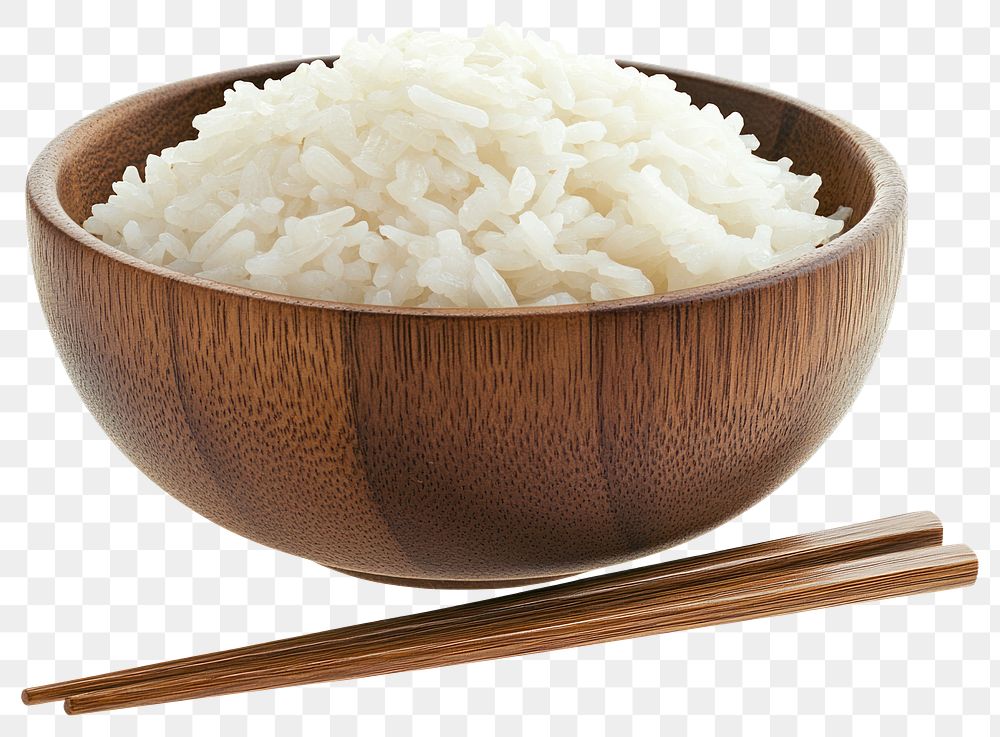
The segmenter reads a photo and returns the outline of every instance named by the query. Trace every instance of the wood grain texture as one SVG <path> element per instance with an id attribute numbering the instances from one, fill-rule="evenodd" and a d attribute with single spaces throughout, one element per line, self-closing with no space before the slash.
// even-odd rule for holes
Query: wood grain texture
<path id="1" fill-rule="evenodd" d="M 158 681 L 166 677 L 231 674 L 256 670 L 261 664 L 308 651 L 314 656 L 330 647 L 376 634 L 422 631 L 429 624 L 466 622 L 488 616 L 495 618 L 523 608 L 551 611 L 576 606 L 575 602 L 590 597 L 640 597 L 647 587 L 681 586 L 798 568 L 819 563 L 844 562 L 874 555 L 940 545 L 943 532 L 940 520 L 930 512 L 918 512 L 770 541 L 600 576 L 449 608 L 301 636 L 25 689 L 21 694 L 24 704 L 36 704 L 65 699 L 71 695 Z"/>
<path id="2" fill-rule="evenodd" d="M 159 671 L 153 678 L 116 684 L 105 680 L 101 689 L 71 693 L 64 702 L 67 713 L 75 714 L 334 680 L 340 680 L 528 654 L 751 619 L 969 585 L 976 580 L 978 559 L 965 545 L 932 545 L 872 554 L 871 550 L 845 560 L 834 553 L 801 555 L 797 563 L 767 569 L 751 556 L 749 567 L 709 565 L 670 572 L 644 568 L 646 579 L 621 581 L 622 574 L 612 574 L 572 584 L 551 587 L 434 612 L 321 633 L 304 646 L 281 648 L 227 661 L 223 659 L 206 668 L 177 668 L 173 672 Z"/>
<path id="3" fill-rule="evenodd" d="M 823 175 L 822 212 L 846 203 L 855 213 L 847 233 L 806 258 L 721 284 L 669 294 L 579 306 L 495 310 L 391 308 L 303 300 L 218 284 L 145 264 L 97 241 L 78 226 L 128 164 L 141 166 L 146 154 L 191 136 L 190 118 L 222 102 L 222 91 L 238 79 L 261 80 L 290 72 L 293 62 L 218 74 L 160 88 L 126 99 L 80 122 L 49 145 L 31 168 L 27 187 L 29 238 L 41 302 L 68 373 L 93 414 L 127 456 L 156 483 L 200 514 L 263 544 L 361 575 L 421 585 L 499 585 L 570 574 L 651 553 L 712 528 L 763 498 L 804 462 L 836 426 L 859 390 L 884 335 L 901 269 L 906 191 L 899 169 L 879 143 L 850 125 L 805 103 L 741 84 L 685 72 L 669 72 L 696 102 L 741 111 L 768 156 L 791 156 L 798 169 Z M 649 74 L 664 70 L 635 64 Z"/>

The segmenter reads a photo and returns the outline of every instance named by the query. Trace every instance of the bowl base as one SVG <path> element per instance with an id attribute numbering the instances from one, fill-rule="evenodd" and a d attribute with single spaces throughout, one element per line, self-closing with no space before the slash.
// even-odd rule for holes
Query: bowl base
<path id="1" fill-rule="evenodd" d="M 391 585 L 431 589 L 488 589 L 524 586 L 547 582 L 578 574 L 571 573 L 559 575 L 497 580 L 457 580 L 413 578 L 386 576 L 327 566 L 332 570 L 368 581 Z"/>

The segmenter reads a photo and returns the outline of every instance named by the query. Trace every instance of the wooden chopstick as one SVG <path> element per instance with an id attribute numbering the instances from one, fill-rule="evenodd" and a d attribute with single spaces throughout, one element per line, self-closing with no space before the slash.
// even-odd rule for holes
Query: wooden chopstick
<path id="1" fill-rule="evenodd" d="M 320 653 L 309 649 L 285 654 L 232 673 L 191 673 L 70 696 L 64 703 L 67 713 L 77 714 L 264 689 L 376 675 L 534 653 L 858 602 L 970 585 L 977 576 L 976 555 L 964 545 L 932 546 L 845 561 L 819 563 L 755 575 L 742 575 L 678 587 L 665 580 L 660 586 L 646 587 L 640 596 L 576 597 L 561 609 L 539 611 L 524 606 L 499 618 L 466 619 L 437 626 L 390 631 L 379 637 L 368 636 L 345 642 Z"/>
<path id="2" fill-rule="evenodd" d="M 492 619 L 502 618 L 526 607 L 538 612 L 563 608 L 580 598 L 642 596 L 645 589 L 708 582 L 738 575 L 752 575 L 822 562 L 847 561 L 867 556 L 940 544 L 943 535 L 940 519 L 928 512 L 918 512 L 775 540 L 566 583 L 454 607 L 202 655 L 26 689 L 21 694 L 26 705 L 64 699 L 75 694 L 139 684 L 172 676 L 234 673 L 272 662 L 279 658 L 303 652 L 318 655 L 323 651 L 365 638 L 381 637 L 432 626 L 445 627 L 490 615 Z"/>

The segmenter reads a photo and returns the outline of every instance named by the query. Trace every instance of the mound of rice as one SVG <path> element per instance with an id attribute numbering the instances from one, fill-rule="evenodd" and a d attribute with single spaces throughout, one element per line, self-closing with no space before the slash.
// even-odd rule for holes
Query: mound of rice
<path id="1" fill-rule="evenodd" d="M 743 120 L 736 112 L 724 118 L 713 104 L 699 109 L 665 75 L 647 76 L 601 57 L 572 55 L 539 38 L 501 26 L 469 40 L 433 33 L 406 32 L 388 43 L 352 42 L 332 69 L 318 60 L 260 88 L 242 81 L 226 92 L 224 105 L 193 119 L 199 136 L 146 159 L 145 180 L 130 166 L 107 203 L 96 205 L 83 227 L 108 243 L 149 262 L 210 279 L 290 295 L 348 302 L 437 307 L 547 305 L 632 297 L 714 282 L 762 269 L 824 243 L 843 228 L 844 211 L 828 218 L 816 215 L 820 177 L 791 174 L 789 159 L 770 162 L 754 155 L 756 138 L 741 134 Z"/>

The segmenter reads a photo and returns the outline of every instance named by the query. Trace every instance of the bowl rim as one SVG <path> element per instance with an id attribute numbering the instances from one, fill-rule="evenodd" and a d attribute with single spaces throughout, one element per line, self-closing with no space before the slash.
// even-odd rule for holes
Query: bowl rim
<path id="1" fill-rule="evenodd" d="M 55 228 L 79 244 L 128 267 L 183 284 L 240 298 L 261 300 L 282 305 L 363 314 L 433 318 L 460 317 L 474 319 L 522 318 L 641 310 L 719 299 L 796 278 L 827 266 L 860 249 L 905 218 L 906 186 L 902 171 L 887 149 L 877 140 L 853 124 L 817 106 L 773 90 L 709 74 L 616 58 L 618 65 L 635 68 L 642 72 L 711 83 L 720 87 L 767 96 L 808 114 L 820 117 L 850 135 L 874 174 L 874 198 L 867 212 L 854 226 L 822 247 L 763 270 L 719 282 L 662 293 L 611 300 L 563 305 L 492 308 L 445 307 L 441 308 L 361 304 L 290 296 L 211 280 L 151 264 L 103 242 L 72 219 L 59 201 L 57 186 L 64 157 L 76 138 L 117 111 L 166 91 L 181 92 L 224 81 L 231 83 L 249 76 L 284 76 L 301 64 L 319 60 L 332 64 L 338 56 L 313 56 L 220 71 L 150 88 L 126 97 L 97 110 L 64 130 L 44 147 L 29 169 L 26 182 L 26 203 Z"/>

